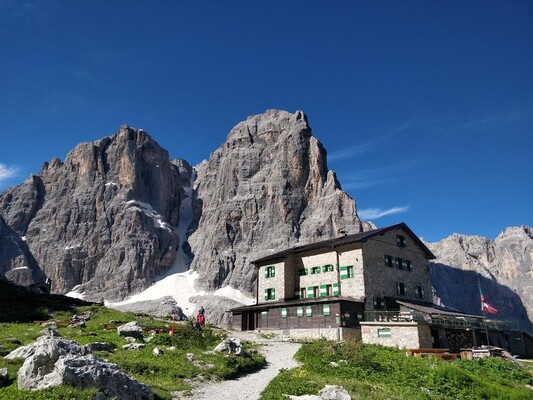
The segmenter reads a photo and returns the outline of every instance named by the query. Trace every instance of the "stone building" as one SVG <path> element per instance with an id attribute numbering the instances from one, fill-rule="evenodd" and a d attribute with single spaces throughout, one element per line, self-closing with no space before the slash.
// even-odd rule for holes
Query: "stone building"
<path id="1" fill-rule="evenodd" d="M 256 305 L 231 309 L 234 328 L 242 330 L 267 330 L 295 338 L 328 338 L 334 340 L 357 338 L 365 342 L 409 348 L 424 348 L 441 347 L 457 353 L 461 348 L 487 344 L 487 332 L 490 337 L 490 343 L 513 349 L 515 354 L 527 354 L 524 344 L 532 339 L 515 329 L 498 323 L 489 324 L 483 316 L 470 315 L 436 306 L 432 302 L 432 296 L 429 260 L 436 257 L 404 222 L 392 226 L 291 248 L 253 261 L 258 270 Z"/>
<path id="2" fill-rule="evenodd" d="M 361 322 L 366 321 L 365 312 L 399 310 L 397 299 L 408 301 L 431 302 L 431 287 L 428 260 L 434 258 L 433 254 L 404 222 L 396 225 L 293 248 L 264 257 L 252 262 L 258 269 L 256 305 L 232 309 L 235 328 L 244 330 L 257 329 L 282 330 L 293 336 L 324 336 L 336 339 L 351 337 L 361 337 Z"/>

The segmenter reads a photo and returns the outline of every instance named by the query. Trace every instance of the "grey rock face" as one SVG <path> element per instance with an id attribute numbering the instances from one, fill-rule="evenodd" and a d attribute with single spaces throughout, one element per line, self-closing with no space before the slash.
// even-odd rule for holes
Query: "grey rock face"
<path id="1" fill-rule="evenodd" d="M 47 276 L 52 279 L 52 291 L 58 293 L 66 293 L 79 284 L 87 299 L 121 299 L 128 294 L 147 288 L 154 277 L 167 271 L 174 261 L 178 237 L 173 228 L 178 222 L 180 201 L 183 195 L 179 168 L 169 161 L 167 151 L 161 148 L 146 132 L 123 126 L 118 134 L 90 143 L 82 143 L 69 153 L 64 162 L 57 159 L 45 164 L 41 172 L 20 185 L 6 190 L 0 197 L 0 212 L 12 228 L 20 235 L 25 236 L 30 249 Z"/>
<path id="2" fill-rule="evenodd" d="M 28 286 L 39 282 L 43 282 L 46 278 L 28 247 L 27 243 L 10 227 L 9 227 L 4 219 L 0 215 L 0 276 L 5 276 L 5 278 L 14 283 L 23 286 Z"/>
<path id="3" fill-rule="evenodd" d="M 529 226 L 509 227 L 494 240 L 481 237 L 455 234 L 437 243 L 429 243 L 428 246 L 437 258 L 431 266 L 432 280 L 435 292 L 436 302 L 449 306 L 478 314 L 481 314 L 478 286 L 479 280 L 487 302 L 496 307 L 499 311 L 495 318 L 517 320 L 523 324 L 523 328 L 532 329 L 529 321 L 533 315 L 533 286 L 530 278 L 533 274 L 533 231 Z"/>
<path id="4" fill-rule="evenodd" d="M 78 388 L 87 388 L 91 387 L 104 388 L 108 396 L 124 399 L 138 400 L 145 399 L 153 399 L 153 395 L 149 387 L 136 381 L 129 377 L 114 364 L 107 363 L 90 354 L 87 348 L 72 341 L 48 337 L 41 337 L 35 344 L 36 348 L 35 353 L 26 359 L 18 374 L 18 386 L 20 390 L 39 390 L 60 385 L 68 385 Z"/>
<path id="5" fill-rule="evenodd" d="M 142 301 L 120 305 L 114 305 L 113 308 L 123 311 L 130 311 L 138 313 L 145 313 L 151 315 L 162 317 L 166 317 L 176 315 L 176 320 L 183 320 L 187 318 L 183 313 L 181 308 L 178 306 L 176 301 L 172 297 L 166 296 L 159 299 Z"/>
<path id="6" fill-rule="evenodd" d="M 296 245 L 340 236 L 342 231 L 355 234 L 363 229 L 356 212 L 354 200 L 342 191 L 333 171 L 327 170 L 326 153 L 320 142 L 312 134 L 305 115 L 300 111 L 293 114 L 284 111 L 270 110 L 263 114 L 253 116 L 235 126 L 228 135 L 226 142 L 205 161 L 195 167 L 197 171 L 195 209 L 197 216 L 197 227 L 188 240 L 194 256 L 192 267 L 200 273 L 199 285 L 208 290 L 230 285 L 250 294 L 254 291 L 256 272 L 249 262 L 274 251 Z"/>

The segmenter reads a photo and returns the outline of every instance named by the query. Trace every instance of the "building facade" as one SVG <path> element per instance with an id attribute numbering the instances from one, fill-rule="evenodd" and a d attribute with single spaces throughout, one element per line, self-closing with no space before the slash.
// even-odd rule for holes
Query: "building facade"
<path id="1" fill-rule="evenodd" d="M 400 310 L 396 300 L 431 302 L 431 287 L 428 261 L 434 257 L 430 251 L 404 223 L 285 250 L 260 259 L 253 262 L 258 269 L 258 276 L 256 305 L 233 309 L 233 324 L 236 329 L 280 330 L 292 336 L 325 337 L 336 339 L 351 337 L 361 337 L 361 323 L 373 312 Z"/>

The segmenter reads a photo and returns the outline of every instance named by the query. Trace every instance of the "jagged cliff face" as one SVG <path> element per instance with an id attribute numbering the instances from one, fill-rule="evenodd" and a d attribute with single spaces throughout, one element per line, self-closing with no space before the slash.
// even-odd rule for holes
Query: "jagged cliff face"
<path id="1" fill-rule="evenodd" d="M 80 285 L 88 298 L 118 299 L 133 291 L 138 291 L 150 286 L 153 277 L 166 271 L 174 262 L 178 238 L 173 228 L 178 222 L 180 201 L 182 196 L 179 167 L 169 162 L 168 155 L 146 132 L 123 126 L 118 134 L 90 143 L 81 144 L 68 154 L 64 163 L 57 159 L 45 164 L 42 171 L 18 186 L 6 190 L 0 197 L 0 211 L 11 228 L 26 239 L 29 248 L 44 272 L 52 281 L 52 292 L 65 293 Z"/>
<path id="2" fill-rule="evenodd" d="M 526 226 L 508 228 L 494 240 L 481 237 L 455 234 L 437 243 L 429 243 L 428 246 L 437 258 L 432 268 L 432 279 L 436 292 L 436 296 L 446 305 L 462 309 L 469 306 L 472 312 L 480 313 L 479 293 L 477 289 L 477 280 L 481 279 L 481 284 L 486 300 L 500 310 L 497 317 L 503 319 L 517 319 L 527 321 L 533 317 L 533 288 L 531 284 L 533 276 L 533 233 L 531 228 Z M 456 270 L 443 268 L 447 265 Z"/>
<path id="3" fill-rule="evenodd" d="M 213 153 L 209 159 L 197 166 L 196 195 L 195 207 L 198 218 L 197 227 L 190 237 L 189 242 L 194 256 L 192 267 L 200 272 L 200 284 L 207 290 L 229 285 L 251 294 L 255 289 L 256 270 L 249 262 L 263 255 L 292 246 L 339 236 L 344 232 L 355 233 L 364 229 L 356 213 L 354 200 L 342 191 L 333 171 L 327 170 L 326 153 L 320 142 L 312 134 L 305 115 L 301 111 L 293 114 L 284 111 L 270 110 L 263 114 L 252 116 L 232 129 L 223 145 Z"/>
<path id="4" fill-rule="evenodd" d="M 0 216 L 0 276 L 4 276 L 11 281 L 19 285 L 26 286 L 45 281 L 45 277 L 40 269 L 38 264 L 31 253 L 25 241 L 5 223 L 4 219 Z"/>

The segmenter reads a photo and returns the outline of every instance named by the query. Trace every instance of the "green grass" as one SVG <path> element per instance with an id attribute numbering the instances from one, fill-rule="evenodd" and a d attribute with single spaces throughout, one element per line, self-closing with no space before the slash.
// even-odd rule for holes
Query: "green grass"
<path id="1" fill-rule="evenodd" d="M 118 365 L 133 378 L 152 387 L 157 399 L 172 399 L 170 392 L 191 389 L 189 381 L 201 375 L 206 379 L 229 379 L 246 372 L 260 368 L 266 364 L 263 356 L 254 353 L 251 358 L 222 355 L 210 352 L 225 336 L 225 332 L 207 326 L 201 331 L 192 329 L 188 324 L 176 324 L 174 337 L 167 334 L 156 335 L 151 341 L 145 343 L 146 347 L 138 351 L 125 350 L 121 347 L 128 342 L 118 335 L 115 328 L 104 330 L 102 325 L 107 324 L 112 320 L 124 322 L 137 321 L 142 327 L 158 327 L 171 326 L 171 321 L 112 310 L 99 305 L 92 305 L 66 309 L 62 308 L 52 314 L 53 320 L 62 321 L 69 321 L 74 314 L 80 315 L 90 313 L 91 317 L 84 327 L 69 328 L 63 326 L 56 330 L 66 339 L 73 340 L 83 345 L 92 342 L 107 342 L 115 349 L 111 352 L 96 352 L 95 355 Z M 96 390 L 81 391 L 68 387 L 60 387 L 44 391 L 30 392 L 17 390 L 16 374 L 24 360 L 6 360 L 0 358 L 0 368 L 7 367 L 11 378 L 10 385 L 0 389 L 0 399 L 92 399 Z M 0 355 L 3 356 L 19 346 L 34 342 L 43 328 L 38 324 L 27 322 L 0 322 Z M 155 357 L 152 352 L 155 346 L 163 350 L 163 356 Z M 192 363 L 187 358 L 187 353 L 194 354 Z M 176 350 L 165 350 L 173 345 Z M 242 344 L 247 349 L 247 343 Z"/>
<path id="2" fill-rule="evenodd" d="M 523 368 L 510 361 L 494 358 L 470 361 L 460 360 L 452 362 L 439 360 L 435 358 L 420 358 L 408 357 L 400 350 L 353 341 L 337 344 L 321 340 L 303 345 L 296 356 L 303 366 L 290 370 L 283 370 L 269 385 L 262 394 L 262 400 L 286 399 L 285 394 L 294 395 L 315 394 L 328 383 L 344 386 L 354 399 L 462 399 L 499 399 L 504 400 L 533 399 L 533 391 L 524 386 L 533 383 L 533 377 Z M 339 367 L 330 367 L 330 362 L 337 362 Z"/>

